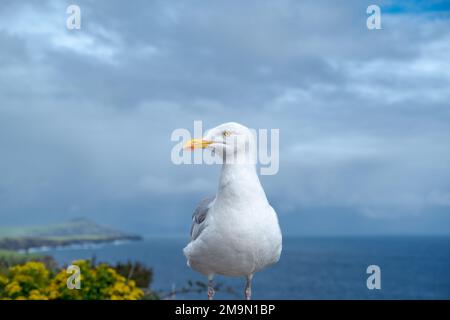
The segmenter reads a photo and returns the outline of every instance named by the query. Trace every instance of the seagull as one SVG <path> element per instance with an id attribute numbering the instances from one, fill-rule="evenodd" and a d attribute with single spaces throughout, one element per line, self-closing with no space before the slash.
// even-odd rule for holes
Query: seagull
<path id="1" fill-rule="evenodd" d="M 233 122 L 229 122 L 218 126 L 208 131 L 202 139 L 191 139 L 184 145 L 184 149 L 209 149 L 221 159 L 222 165 L 218 187 L 216 195 L 201 201 L 193 213 L 190 237 L 190 243 L 182 250 L 187 259 L 187 265 L 196 271 L 208 277 L 208 299 L 212 301 L 214 294 L 213 279 L 215 275 L 220 275 L 246 278 L 246 286 L 243 294 L 247 300 L 251 300 L 252 282 L 254 274 L 264 268 L 277 262 L 280 258 L 282 247 L 282 237 L 276 212 L 269 203 L 256 171 L 256 164 L 255 139 L 252 133 L 246 126 Z"/>

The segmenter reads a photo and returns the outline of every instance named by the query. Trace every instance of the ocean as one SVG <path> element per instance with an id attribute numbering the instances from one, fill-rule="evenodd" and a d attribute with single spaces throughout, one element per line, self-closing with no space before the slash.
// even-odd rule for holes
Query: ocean
<path id="1" fill-rule="evenodd" d="M 304 238 L 286 237 L 283 241 L 283 250 L 280 262 L 254 275 L 253 299 L 450 299 L 450 237 L 344 237 Z M 95 258 L 97 262 L 113 262 L 132 260 L 140 261 L 153 268 L 155 274 L 151 289 L 165 293 L 185 287 L 189 280 L 206 282 L 205 278 L 188 267 L 182 249 L 187 241 L 183 238 L 147 238 L 143 241 L 50 249 L 45 252 L 51 255 L 62 265 L 77 259 Z M 216 293 L 216 299 L 237 299 L 243 297 L 244 279 L 217 276 L 215 280 L 223 289 Z M 368 290 L 366 269 L 370 265 L 378 265 L 381 271 L 381 289 Z M 177 294 L 174 299 L 206 299 L 206 293 Z"/>

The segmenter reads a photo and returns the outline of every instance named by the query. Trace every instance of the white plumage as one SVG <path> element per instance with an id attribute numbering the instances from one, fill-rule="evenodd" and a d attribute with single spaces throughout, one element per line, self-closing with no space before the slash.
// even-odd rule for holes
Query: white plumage
<path id="1" fill-rule="evenodd" d="M 194 213 L 191 234 L 191 241 L 183 250 L 188 261 L 188 265 L 209 278 L 208 296 L 211 300 L 214 293 L 212 283 L 214 274 L 247 278 L 245 293 L 247 299 L 251 298 L 251 281 L 254 273 L 278 261 L 281 253 L 282 245 L 282 238 L 276 213 L 269 204 L 257 174 L 252 151 L 255 144 L 253 136 L 249 129 L 237 123 L 227 123 L 210 130 L 202 140 L 191 140 L 186 146 L 192 149 L 199 147 L 211 149 L 224 159 L 219 182 L 218 192 L 215 197 L 202 202 Z"/>

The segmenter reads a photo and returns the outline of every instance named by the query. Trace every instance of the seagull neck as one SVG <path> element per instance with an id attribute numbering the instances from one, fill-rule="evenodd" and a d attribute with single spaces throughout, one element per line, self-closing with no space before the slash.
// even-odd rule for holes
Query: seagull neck
<path id="1" fill-rule="evenodd" d="M 222 167 L 219 184 L 219 194 L 222 193 L 227 194 L 232 193 L 236 196 L 241 196 L 248 197 L 249 193 L 261 195 L 265 197 L 265 193 L 260 183 L 256 170 L 256 166 L 253 164 L 228 164 L 224 163 Z"/>

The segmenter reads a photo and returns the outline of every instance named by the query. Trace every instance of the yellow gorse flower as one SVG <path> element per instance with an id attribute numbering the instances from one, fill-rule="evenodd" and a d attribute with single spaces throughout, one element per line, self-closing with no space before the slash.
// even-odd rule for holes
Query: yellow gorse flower
<path id="1" fill-rule="evenodd" d="M 85 260 L 73 261 L 73 264 L 79 266 L 81 273 L 81 289 L 69 289 L 67 285 L 67 280 L 70 275 L 63 269 L 54 275 L 40 262 L 28 262 L 24 264 L 11 267 L 6 275 L 0 275 L 0 299 L 26 299 L 31 300 L 80 299 L 125 300 L 133 300 L 140 299 L 144 296 L 144 292 L 136 286 L 135 282 L 131 280 L 129 281 L 114 269 L 105 264 L 94 266 L 88 261 Z"/>

